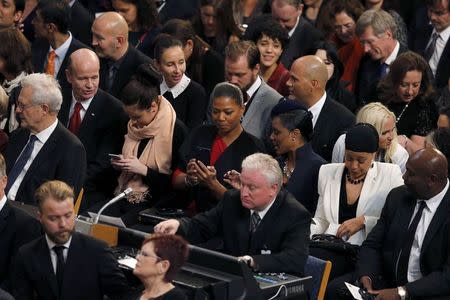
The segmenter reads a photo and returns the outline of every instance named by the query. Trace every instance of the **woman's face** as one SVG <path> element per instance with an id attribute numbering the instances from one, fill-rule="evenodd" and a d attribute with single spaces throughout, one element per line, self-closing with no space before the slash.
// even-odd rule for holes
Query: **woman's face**
<path id="1" fill-rule="evenodd" d="M 325 64 L 327 68 L 328 74 L 328 80 L 331 78 L 334 72 L 334 65 L 332 61 L 328 59 L 326 51 L 322 49 L 318 49 L 315 54 L 315 56 L 316 56 L 322 59 L 322 60 Z"/>
<path id="2" fill-rule="evenodd" d="M 396 128 L 394 118 L 390 116 L 389 116 L 384 120 L 381 133 L 379 137 L 379 147 L 382 149 L 386 150 L 391 146 L 393 138 L 394 138 L 394 132 Z"/>
<path id="3" fill-rule="evenodd" d="M 294 148 L 293 137 L 293 131 L 289 131 L 286 127 L 284 127 L 279 117 L 274 117 L 272 120 L 272 131 L 270 137 L 270 139 L 274 147 L 275 151 L 278 156 L 285 154 L 290 151 Z"/>
<path id="4" fill-rule="evenodd" d="M 237 104 L 234 99 L 227 97 L 218 97 L 213 100 L 212 119 L 218 130 L 219 135 L 223 136 L 231 132 L 238 126 L 240 126 L 240 120 L 243 115 L 244 111 L 244 107 Z"/>
<path id="5" fill-rule="evenodd" d="M 146 278 L 155 276 L 160 275 L 157 265 L 162 260 L 155 254 L 153 242 L 148 242 L 142 246 L 141 250 L 136 257 L 137 262 L 133 274 L 140 278 Z"/>
<path id="6" fill-rule="evenodd" d="M 403 79 L 399 84 L 397 90 L 398 97 L 403 101 L 405 102 L 409 102 L 415 98 L 416 98 L 420 90 L 421 83 L 422 79 L 422 73 L 418 71 L 415 70 L 411 71 L 407 71 Z"/>
<path id="7" fill-rule="evenodd" d="M 158 111 L 158 104 L 154 101 L 153 101 L 150 107 L 146 109 L 144 109 L 140 108 L 137 104 L 131 105 L 124 105 L 124 109 L 125 111 L 128 115 L 130 119 L 131 125 L 136 128 L 142 128 L 150 124 L 154 119 L 155 118 Z"/>
<path id="8" fill-rule="evenodd" d="M 375 153 L 356 152 L 349 150 L 345 150 L 345 166 L 349 173 L 352 179 L 356 179 L 363 178 L 367 173 L 374 159 Z"/>
<path id="9" fill-rule="evenodd" d="M 184 53 L 181 47 L 176 46 L 174 47 L 168 48 L 163 51 L 160 61 L 158 63 L 159 69 L 162 74 L 163 75 L 167 85 L 171 88 L 180 82 L 186 69 L 186 65 Z"/>
<path id="10" fill-rule="evenodd" d="M 121 15 L 124 18 L 128 25 L 130 31 L 136 31 L 140 29 L 138 28 L 137 27 L 137 8 L 135 4 L 128 3 L 124 1 L 120 0 L 112 0 L 112 5 L 115 11 Z"/>
<path id="11" fill-rule="evenodd" d="M 345 12 L 341 12 L 335 15 L 334 24 L 334 28 L 336 35 L 341 42 L 345 44 L 350 42 L 354 39 L 355 35 L 355 22 L 352 17 L 351 17 Z"/>
<path id="12" fill-rule="evenodd" d="M 200 14 L 202 25 L 203 23 L 204 33 L 208 36 L 214 36 L 216 31 L 216 13 L 213 6 L 211 5 L 205 5 L 200 7 Z"/>
<path id="13" fill-rule="evenodd" d="M 261 64 L 268 68 L 277 63 L 282 53 L 283 49 L 281 44 L 278 40 L 274 40 L 271 38 L 263 34 L 261 38 L 257 42 L 257 46 L 260 52 L 260 60 Z"/>

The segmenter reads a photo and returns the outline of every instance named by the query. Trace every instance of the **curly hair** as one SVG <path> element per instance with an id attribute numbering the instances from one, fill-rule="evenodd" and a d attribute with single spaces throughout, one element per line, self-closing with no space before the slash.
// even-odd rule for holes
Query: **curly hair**
<path id="1" fill-rule="evenodd" d="M 378 94 L 380 101 L 386 104 L 393 102 L 399 101 L 397 90 L 407 72 L 414 71 L 419 71 L 422 75 L 419 92 L 416 98 L 422 101 L 431 101 L 432 96 L 435 92 L 431 82 L 432 78 L 431 71 L 428 64 L 423 57 L 416 53 L 408 50 L 407 52 L 400 54 L 390 66 L 390 69 L 387 75 L 378 83 Z"/>
<path id="2" fill-rule="evenodd" d="M 272 19 L 269 19 L 259 23 L 248 38 L 256 44 L 264 35 L 275 41 L 279 41 L 281 45 L 283 50 L 287 48 L 289 40 L 288 31 L 279 24 L 279 23 Z"/>

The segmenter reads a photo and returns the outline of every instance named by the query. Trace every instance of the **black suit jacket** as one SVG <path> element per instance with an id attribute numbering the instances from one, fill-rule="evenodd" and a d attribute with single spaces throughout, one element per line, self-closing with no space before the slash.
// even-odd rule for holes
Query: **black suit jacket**
<path id="1" fill-rule="evenodd" d="M 13 295 L 18 300 L 42 299 L 49 300 L 55 299 L 74 300 L 102 300 L 105 294 L 114 299 L 128 290 L 124 275 L 118 267 L 118 263 L 111 251 L 104 242 L 76 232 L 73 233 L 64 268 L 61 297 L 58 297 L 58 289 L 56 276 L 53 267 L 45 235 L 23 246 L 19 250 L 14 263 L 14 268 L 12 276 Z"/>
<path id="2" fill-rule="evenodd" d="M 86 170 L 86 153 L 82 144 L 77 137 L 71 133 L 59 122 L 57 126 L 31 164 L 21 183 L 14 200 L 30 204 L 35 204 L 34 194 L 36 189 L 42 184 L 49 180 L 60 180 L 66 182 L 69 186 L 73 187 L 76 195 L 78 194 L 83 184 Z M 29 129 L 19 128 L 12 133 L 5 153 L 5 157 L 8 175 L 15 162 L 28 141 L 30 133 Z"/>
<path id="3" fill-rule="evenodd" d="M 127 131 L 127 124 L 128 118 L 123 109 L 121 102 L 117 99 L 99 89 L 97 93 L 92 100 L 82 122 L 77 136 L 83 144 L 86 151 L 87 165 L 87 172 L 84 187 L 86 196 L 91 192 L 97 191 L 105 195 L 108 198 L 117 184 L 114 170 L 112 169 L 110 161 L 109 153 L 121 153 L 124 137 Z M 61 109 L 58 114 L 58 118 L 63 125 L 68 126 L 70 118 L 69 114 L 72 100 L 72 89 L 65 89 L 63 92 L 63 101 Z"/>
<path id="4" fill-rule="evenodd" d="M 151 62 L 151 59 L 146 56 L 136 49 L 130 45 L 120 65 L 120 68 L 116 72 L 113 83 L 109 92 L 113 96 L 120 99 L 121 94 L 122 90 L 131 79 L 131 78 L 135 73 L 138 67 L 142 64 Z M 107 83 L 109 72 L 108 68 L 108 64 L 109 60 L 105 59 L 101 59 L 100 76 L 100 83 L 99 87 L 107 92 Z"/>
<path id="5" fill-rule="evenodd" d="M 362 59 L 358 71 L 358 75 L 356 83 L 355 92 L 359 106 L 362 106 L 368 103 L 378 101 L 377 92 L 377 87 L 380 80 L 381 62 L 378 60 L 374 61 L 369 55 L 365 55 Z M 400 44 L 399 52 L 397 56 L 404 52 L 409 50 Z"/>
<path id="6" fill-rule="evenodd" d="M 388 287 L 398 287 L 395 276 L 398 255 L 403 241 L 401 237 L 405 236 L 417 201 L 404 185 L 392 190 L 388 195 L 379 220 L 362 245 L 357 266 L 357 278 L 367 275 L 374 279 L 381 277 L 386 281 Z M 416 298 L 439 296 L 450 296 L 450 190 L 446 194 L 438 208 L 427 230 L 422 246 L 420 260 L 420 268 L 424 277 L 416 281 L 406 284 L 406 288 L 410 296 Z"/>
<path id="7" fill-rule="evenodd" d="M 34 72 L 39 73 L 44 73 L 45 71 L 44 67 L 46 62 L 50 45 L 47 40 L 41 38 L 34 41 L 32 45 L 32 61 Z M 57 74 L 56 78 L 60 84 L 61 88 L 65 88 L 71 85 L 67 82 L 65 71 L 67 67 L 68 63 L 69 56 L 75 51 L 81 48 L 90 48 L 78 40 L 73 36 L 70 45 Z"/>
<path id="8" fill-rule="evenodd" d="M 1 251 L 0 260 L 0 285 L 2 288 L 9 289 L 10 269 L 11 264 L 19 248 L 23 245 L 33 240 L 41 235 L 41 226 L 38 221 L 23 211 L 12 206 L 11 206 L 8 201 L 6 203 L 0 212 L 0 247 Z"/>
<path id="9" fill-rule="evenodd" d="M 288 47 L 283 52 L 281 57 L 281 61 L 285 67 L 289 70 L 294 60 L 302 56 L 306 55 L 309 50 L 313 47 L 315 43 L 323 38 L 323 34 L 301 16 L 299 22 L 294 32 L 290 38 Z"/>
<path id="10" fill-rule="evenodd" d="M 162 25 L 168 21 L 168 20 L 176 18 L 181 19 L 189 20 L 190 19 L 197 14 L 198 7 L 200 1 L 196 0 L 166 0 L 164 6 L 159 13 L 159 19 Z"/>
<path id="11" fill-rule="evenodd" d="M 240 192 L 236 190 L 228 190 L 222 200 L 216 207 L 189 220 L 183 219 L 180 231 L 184 233 L 189 241 L 195 244 L 204 242 L 214 237 L 222 237 L 224 242 L 224 252 L 234 256 L 251 255 L 261 272 L 281 272 L 303 274 L 304 268 L 309 251 L 310 215 L 307 211 L 291 194 L 284 190 L 280 191 L 271 207 L 261 221 L 251 239 L 249 234 L 250 218 L 250 210 L 243 207 L 240 198 Z M 261 254 L 262 250 L 270 250 L 271 254 Z"/>
<path id="12" fill-rule="evenodd" d="M 92 35 L 91 28 L 94 20 L 94 16 L 78 1 L 75 1 L 71 8 L 71 22 L 69 28 L 74 37 L 86 45 L 92 45 Z"/>
<path id="13" fill-rule="evenodd" d="M 330 162 L 334 145 L 339 136 L 355 123 L 355 116 L 345 107 L 341 104 L 327 97 L 317 120 L 314 130 L 313 137 L 311 143 L 314 151 L 327 161 Z"/>

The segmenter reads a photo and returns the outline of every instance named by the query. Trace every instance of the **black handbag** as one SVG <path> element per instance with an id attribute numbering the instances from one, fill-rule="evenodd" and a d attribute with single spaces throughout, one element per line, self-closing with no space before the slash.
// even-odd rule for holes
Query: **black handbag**
<path id="1" fill-rule="evenodd" d="M 347 242 L 340 238 L 330 234 L 314 234 L 311 238 L 310 243 L 310 247 L 315 247 L 330 250 L 338 253 L 345 254 L 345 256 L 349 258 L 353 261 L 356 261 L 359 250 L 359 246 Z"/>

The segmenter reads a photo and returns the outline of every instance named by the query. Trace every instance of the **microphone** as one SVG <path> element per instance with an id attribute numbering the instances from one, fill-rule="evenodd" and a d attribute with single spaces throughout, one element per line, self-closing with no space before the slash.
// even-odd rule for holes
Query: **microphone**
<path id="1" fill-rule="evenodd" d="M 132 193 L 132 188 L 128 188 L 112 199 L 103 206 L 102 207 L 98 212 L 93 222 L 93 224 L 97 224 L 100 216 L 103 211 L 108 207 L 116 202 Z"/>

